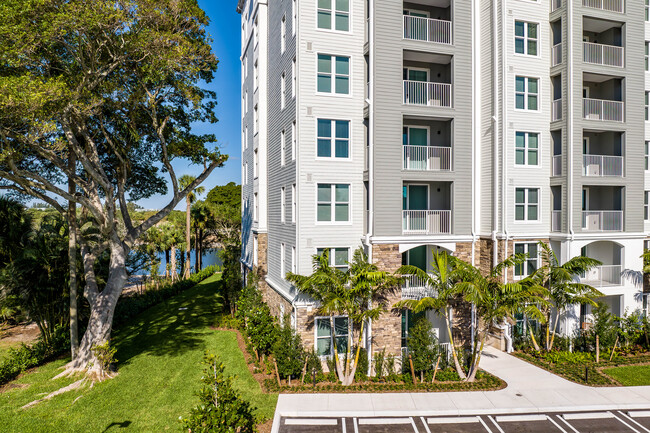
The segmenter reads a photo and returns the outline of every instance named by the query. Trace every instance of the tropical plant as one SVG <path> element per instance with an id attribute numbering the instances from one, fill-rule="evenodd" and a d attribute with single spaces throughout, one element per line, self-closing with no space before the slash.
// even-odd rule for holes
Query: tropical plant
<path id="1" fill-rule="evenodd" d="M 347 271 L 344 272 L 330 265 L 329 250 L 325 249 L 322 254 L 313 256 L 313 272 L 309 277 L 290 273 L 286 275 L 287 280 L 295 284 L 298 289 L 319 303 L 318 314 L 329 317 L 329 327 L 332 345 L 333 359 L 337 376 L 344 386 L 352 385 L 358 367 L 363 335 L 366 324 L 371 320 L 377 320 L 387 309 L 388 296 L 398 285 L 399 279 L 384 271 L 380 271 L 376 265 L 368 262 L 367 255 L 360 249 L 356 250 Z M 339 353 L 340 340 L 335 334 L 335 316 L 346 316 L 348 320 L 347 340 L 345 344 L 345 356 L 341 357 Z M 353 338 L 356 325 L 358 340 L 355 346 Z"/>
<path id="2" fill-rule="evenodd" d="M 279 375 L 283 378 L 289 378 L 298 377 L 302 371 L 305 358 L 305 354 L 300 335 L 298 335 L 291 325 L 289 316 L 284 316 L 282 325 L 278 328 L 277 338 L 273 345 L 272 350 L 277 363 Z"/>
<path id="3" fill-rule="evenodd" d="M 545 319 L 545 351 L 551 351 L 553 347 L 560 316 L 564 313 L 569 306 L 579 304 L 596 305 L 595 299 L 604 295 L 592 286 L 580 282 L 580 278 L 584 273 L 601 264 L 598 260 L 582 256 L 575 257 L 560 265 L 556 255 L 548 244 L 542 241 L 538 243 L 542 265 L 530 275 L 529 281 L 546 289 L 545 302 L 541 309 Z M 537 346 L 531 327 L 531 341 Z M 555 313 L 554 320 L 550 321 L 553 310 Z"/>
<path id="4" fill-rule="evenodd" d="M 397 270 L 397 274 L 403 276 L 413 275 L 427 287 L 431 288 L 434 296 L 425 296 L 419 299 L 407 299 L 397 302 L 393 308 L 407 309 L 417 313 L 428 311 L 433 311 L 444 318 L 451 349 L 451 353 L 456 371 L 462 379 L 467 378 L 460 363 L 453 335 L 450 311 L 454 300 L 458 299 L 459 293 L 455 285 L 460 279 L 457 263 L 460 260 L 446 252 L 433 251 L 433 258 L 431 264 L 431 269 L 428 273 L 418 267 L 407 265 L 402 266 Z"/>
<path id="5" fill-rule="evenodd" d="M 546 290 L 539 285 L 531 284 L 525 279 L 521 281 L 510 283 L 503 283 L 504 272 L 508 269 L 524 263 L 527 255 L 518 254 L 499 263 L 492 269 L 488 275 L 483 275 L 480 270 L 472 265 L 460 260 L 454 261 L 459 280 L 454 289 L 463 296 L 464 300 L 474 306 L 477 318 L 477 322 L 473 329 L 473 341 L 469 371 L 467 377 L 468 382 L 474 381 L 478 370 L 481 356 L 486 340 L 492 328 L 497 327 L 509 322 L 514 322 L 516 313 L 521 313 L 541 321 L 545 320 L 539 306 L 546 307 Z"/>
<path id="6" fill-rule="evenodd" d="M 411 357 L 415 373 L 427 373 L 433 369 L 439 352 L 437 344 L 437 339 L 433 332 L 432 325 L 426 317 L 422 317 L 417 320 L 412 328 L 410 328 L 408 337 L 408 352 Z"/>
<path id="7" fill-rule="evenodd" d="M 205 187 L 196 187 L 186 195 L 186 238 L 185 236 L 186 250 L 184 272 L 184 278 L 189 278 L 191 266 L 190 254 L 191 248 L 191 205 L 196 201 L 197 197 L 205 192 Z M 178 180 L 179 188 L 184 190 L 194 183 L 197 179 L 193 176 L 189 175 L 183 175 Z"/>

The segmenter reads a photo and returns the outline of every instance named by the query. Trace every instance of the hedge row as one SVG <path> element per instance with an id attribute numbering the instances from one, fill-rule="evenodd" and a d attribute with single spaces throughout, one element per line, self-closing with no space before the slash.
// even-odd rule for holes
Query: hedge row
<path id="1" fill-rule="evenodd" d="M 8 357 L 0 363 L 0 386 L 14 379 L 21 373 L 28 369 L 41 365 L 56 356 L 70 349 L 69 330 L 62 327 L 55 330 L 54 343 L 48 346 L 41 340 L 30 346 L 23 345 L 16 349 L 9 349 Z M 212 266 L 192 275 L 188 280 L 182 280 L 172 284 L 167 284 L 157 290 L 151 290 L 123 298 L 117 303 L 113 324 L 114 328 L 123 324 L 145 310 L 178 294 L 194 286 L 212 275 L 220 269 L 218 267 Z"/>

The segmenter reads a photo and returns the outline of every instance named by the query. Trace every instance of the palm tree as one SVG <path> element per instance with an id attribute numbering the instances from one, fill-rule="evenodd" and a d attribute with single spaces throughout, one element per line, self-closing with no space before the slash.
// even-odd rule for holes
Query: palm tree
<path id="1" fill-rule="evenodd" d="M 397 274 L 403 276 L 412 275 L 416 277 L 427 286 L 432 288 L 435 292 L 435 296 L 426 296 L 418 300 L 409 299 L 400 301 L 395 304 L 393 308 L 410 310 L 416 313 L 427 311 L 434 311 L 445 319 L 452 355 L 457 373 L 463 380 L 466 376 L 459 361 L 453 338 L 450 311 L 452 301 L 457 298 L 458 292 L 455 285 L 459 277 L 455 264 L 459 260 L 445 252 L 433 251 L 432 268 L 429 274 L 416 266 L 404 265 L 397 270 Z"/>
<path id="2" fill-rule="evenodd" d="M 192 203 L 196 200 L 197 196 L 203 194 L 205 191 L 205 187 L 199 186 L 191 192 L 187 194 L 186 199 L 186 255 L 184 273 L 184 278 L 189 278 L 190 274 L 190 267 L 191 235 L 191 220 L 190 215 Z M 187 188 L 196 178 L 190 175 L 184 175 L 179 178 L 178 182 L 181 189 Z"/>
<path id="3" fill-rule="evenodd" d="M 454 286 L 457 292 L 462 294 L 464 299 L 475 306 L 478 320 L 473 330 L 474 334 L 470 369 L 466 380 L 470 382 L 474 381 L 479 366 L 481 355 L 488 335 L 491 328 L 509 321 L 514 321 L 514 316 L 520 312 L 543 321 L 543 316 L 538 306 L 546 303 L 546 292 L 544 288 L 538 285 L 529 283 L 526 279 L 519 282 L 509 283 L 503 283 L 503 274 L 505 270 L 523 263 L 526 259 L 527 255 L 515 255 L 497 264 L 486 277 L 475 267 L 460 260 L 455 260 L 456 271 L 461 280 Z"/>
<path id="4" fill-rule="evenodd" d="M 585 304 L 596 306 L 594 299 L 604 295 L 593 287 L 579 282 L 580 276 L 602 263 L 597 260 L 582 256 L 575 257 L 560 265 L 556 255 L 548 244 L 540 241 L 539 244 L 542 266 L 530 275 L 530 279 L 534 283 L 547 289 L 547 301 L 543 310 L 546 319 L 545 346 L 546 351 L 552 350 L 560 316 L 570 305 Z M 556 308 L 552 332 L 550 326 L 551 320 L 552 308 Z"/>
<path id="5" fill-rule="evenodd" d="M 318 314 L 329 317 L 331 338 L 335 365 L 338 378 L 344 386 L 352 385 L 358 364 L 361 346 L 365 326 L 369 321 L 378 319 L 387 309 L 388 296 L 399 283 L 398 279 L 386 272 L 379 270 L 376 265 L 369 263 L 367 257 L 361 249 L 356 249 L 348 270 L 344 272 L 330 265 L 329 251 L 325 250 L 322 254 L 313 256 L 314 272 L 309 277 L 288 273 L 286 279 L 295 284 L 298 289 L 319 303 Z M 345 360 L 344 364 L 339 356 L 338 340 L 335 334 L 334 317 L 338 315 L 348 316 L 348 330 Z M 352 356 L 353 342 L 353 333 L 355 326 L 358 331 L 358 339 L 354 356 Z"/>

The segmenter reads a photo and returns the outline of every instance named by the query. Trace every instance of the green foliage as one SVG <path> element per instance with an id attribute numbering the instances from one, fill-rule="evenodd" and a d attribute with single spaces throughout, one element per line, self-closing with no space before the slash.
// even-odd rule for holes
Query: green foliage
<path id="1" fill-rule="evenodd" d="M 241 293 L 241 295 L 237 303 L 237 316 L 253 347 L 259 356 L 271 354 L 273 346 L 278 336 L 278 327 L 276 321 L 272 315 L 267 304 L 263 302 L 262 296 L 256 286 L 256 279 L 251 272 L 248 283 Z"/>
<path id="2" fill-rule="evenodd" d="M 580 352 L 553 351 L 547 353 L 541 354 L 541 358 L 547 362 L 557 364 L 557 363 L 580 364 L 584 364 L 592 361 L 596 358 L 590 353 Z"/>
<path id="3" fill-rule="evenodd" d="M 206 354 L 204 360 L 206 366 L 202 380 L 203 386 L 202 390 L 198 393 L 200 404 L 191 410 L 190 416 L 181 420 L 184 430 L 193 433 L 251 433 L 256 432 L 256 421 L 253 414 L 254 408 L 241 397 L 240 393 L 233 388 L 233 378 L 225 374 L 225 365 L 214 354 Z"/>
<path id="4" fill-rule="evenodd" d="M 231 312 L 232 315 L 235 310 L 240 293 L 242 290 L 242 281 L 240 257 L 241 257 L 241 250 L 239 245 L 225 245 L 219 253 L 223 263 L 224 299 L 227 307 Z"/>
<path id="5" fill-rule="evenodd" d="M 117 363 L 118 360 L 115 358 L 116 348 L 111 347 L 109 340 L 104 343 L 99 345 L 94 345 L 91 349 L 93 354 L 99 363 L 99 366 L 102 372 L 108 372 L 112 364 Z"/>
<path id="6" fill-rule="evenodd" d="M 413 362 L 414 369 L 416 373 L 426 373 L 433 370 L 438 355 L 437 340 L 433 332 L 431 324 L 424 316 L 416 321 L 413 327 L 409 330 L 408 347 L 408 352 Z"/>
<path id="7" fill-rule="evenodd" d="M 617 319 L 609 310 L 606 304 L 599 302 L 595 309 L 593 311 L 593 320 L 592 327 L 589 329 L 588 334 L 591 339 L 591 343 L 595 349 L 595 341 L 597 335 L 599 338 L 599 343 L 601 350 L 613 347 L 619 330 L 616 319 Z"/>
<path id="8" fill-rule="evenodd" d="M 272 346 L 272 352 L 276 360 L 280 377 L 284 379 L 289 377 L 294 378 L 300 376 L 304 365 L 305 353 L 300 336 L 295 331 L 291 326 L 290 322 L 290 318 L 287 314 L 284 318 L 282 326 L 278 327 L 276 339 Z"/>

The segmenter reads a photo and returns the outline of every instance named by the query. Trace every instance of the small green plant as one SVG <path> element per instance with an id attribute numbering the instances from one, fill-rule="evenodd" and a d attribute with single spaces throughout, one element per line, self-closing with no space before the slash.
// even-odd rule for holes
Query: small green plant
<path id="1" fill-rule="evenodd" d="M 424 317 L 419 319 L 409 331 L 409 336 L 408 343 L 409 353 L 412 359 L 415 372 L 422 374 L 433 370 L 438 353 L 437 339 L 433 333 L 431 323 Z"/>
<path id="2" fill-rule="evenodd" d="M 118 361 L 115 358 L 116 349 L 110 346 L 110 342 L 106 340 L 106 342 L 100 345 L 96 345 L 91 348 L 91 350 L 98 363 L 99 371 L 100 376 L 108 376 L 112 364 L 116 363 Z"/>
<path id="3" fill-rule="evenodd" d="M 576 352 L 556 351 L 552 351 L 554 352 L 544 353 L 541 358 L 548 362 L 555 364 L 583 364 L 592 362 L 595 359 L 591 353 L 583 352 Z"/>
<path id="4" fill-rule="evenodd" d="M 204 357 L 205 370 L 202 379 L 203 386 L 198 395 L 201 403 L 191 410 L 189 417 L 180 419 L 184 432 L 197 433 L 256 433 L 256 420 L 253 413 L 254 409 L 249 402 L 244 400 L 232 385 L 233 377 L 225 375 L 225 366 L 216 355 L 206 353 Z"/>
<path id="5" fill-rule="evenodd" d="M 384 347 L 381 351 L 377 352 L 374 356 L 374 366 L 375 376 L 378 378 L 383 378 L 385 370 L 386 356 L 385 349 Z"/>
<path id="6" fill-rule="evenodd" d="M 300 337 L 291 326 L 288 314 L 284 319 L 282 326 L 278 328 L 277 338 L 272 347 L 272 351 L 276 359 L 279 374 L 281 378 L 294 378 L 299 377 L 303 369 L 305 356 L 302 342 Z"/>

